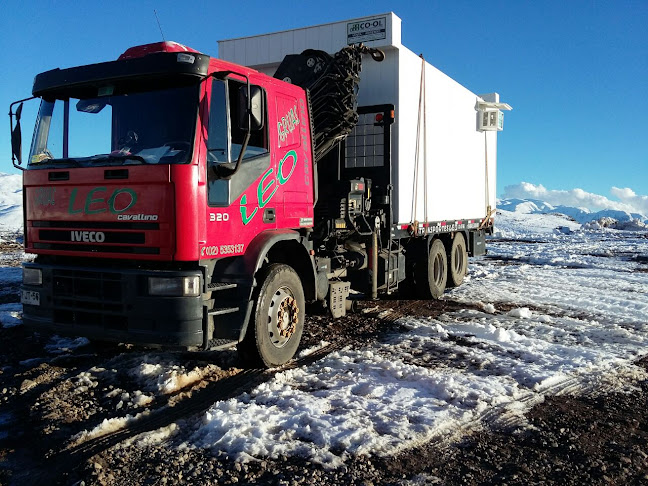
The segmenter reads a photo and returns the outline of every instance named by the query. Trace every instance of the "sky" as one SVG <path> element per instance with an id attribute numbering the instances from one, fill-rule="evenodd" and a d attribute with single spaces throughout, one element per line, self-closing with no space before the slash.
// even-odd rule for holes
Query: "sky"
<path id="1" fill-rule="evenodd" d="M 0 104 L 8 111 L 10 102 L 30 96 L 34 75 L 43 71 L 116 59 L 128 47 L 162 40 L 154 12 L 155 8 L 166 39 L 179 42 L 216 57 L 218 40 L 302 27 L 392 11 L 402 19 L 402 43 L 475 93 L 498 92 L 514 109 L 505 115 L 505 130 L 498 136 L 498 196 L 513 192 L 519 196 L 527 188 L 531 198 L 538 187 L 560 194 L 578 189 L 587 195 L 600 195 L 613 202 L 633 200 L 648 205 L 648 98 L 644 90 L 648 83 L 648 1 L 565 1 L 522 2 L 518 1 L 470 2 L 466 1 L 348 2 L 333 0 L 324 3 L 306 2 L 267 2 L 249 1 L 245 3 L 147 1 L 76 2 L 0 0 L 1 63 Z M 17 173 L 11 164 L 8 117 L 4 117 L 0 131 L 0 172 Z M 31 128 L 23 127 L 24 151 L 28 150 Z M 584 205 L 597 198 L 583 197 Z M 24 119 L 27 126 L 29 111 L 26 107 Z"/>

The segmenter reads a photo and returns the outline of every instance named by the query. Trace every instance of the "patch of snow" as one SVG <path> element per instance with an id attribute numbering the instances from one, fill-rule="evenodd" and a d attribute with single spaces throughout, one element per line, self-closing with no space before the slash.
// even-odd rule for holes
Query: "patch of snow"
<path id="1" fill-rule="evenodd" d="M 521 308 L 512 309 L 512 310 L 508 312 L 508 315 L 524 319 L 528 319 L 532 317 L 533 315 L 529 308 L 525 307 Z"/>
<path id="2" fill-rule="evenodd" d="M 129 424 L 134 422 L 145 416 L 149 415 L 150 411 L 145 411 L 134 415 L 136 416 L 128 415 L 121 417 L 117 417 L 103 420 L 99 425 L 90 430 L 84 430 L 72 437 L 72 441 L 75 446 L 93 438 L 99 437 L 121 430 Z"/>
<path id="3" fill-rule="evenodd" d="M 140 382 L 145 389 L 151 391 L 156 391 L 165 394 L 169 394 L 186 387 L 203 379 L 205 375 L 214 369 L 209 367 L 201 368 L 197 367 L 192 370 L 187 370 L 183 365 L 170 362 L 169 358 L 164 356 L 164 354 L 156 355 L 150 354 L 141 358 L 141 362 L 130 370 L 129 374 Z"/>
<path id="4" fill-rule="evenodd" d="M 146 447 L 160 444 L 175 436 L 180 431 L 180 427 L 175 422 L 169 425 L 148 433 L 138 435 L 127 440 L 117 447 L 127 447 L 135 443 L 140 447 Z"/>
<path id="5" fill-rule="evenodd" d="M 46 361 L 46 358 L 37 357 L 36 358 L 32 358 L 20 361 L 19 360 L 19 365 L 27 367 L 34 367 Z"/>
<path id="6" fill-rule="evenodd" d="M 5 289 L 20 283 L 22 282 L 22 269 L 19 267 L 0 267 L 0 287 Z"/>
<path id="7" fill-rule="evenodd" d="M 158 389 L 164 393 L 168 394 L 180 389 L 189 384 L 200 380 L 202 376 L 197 370 L 186 372 L 182 366 L 175 366 L 172 368 L 163 370 L 161 365 L 152 365 L 144 364 L 141 370 L 142 376 L 149 377 L 153 375 L 157 376 Z"/>
<path id="8" fill-rule="evenodd" d="M 98 382 L 93 375 L 89 372 L 82 372 L 76 376 L 74 382 L 76 386 L 74 392 L 74 393 L 79 394 L 87 392 L 90 388 L 95 388 L 98 386 Z"/>
<path id="9" fill-rule="evenodd" d="M 62 337 L 55 335 L 51 337 L 49 342 L 45 345 L 45 349 L 48 353 L 55 354 L 67 353 L 77 348 L 88 345 L 90 342 L 87 338 L 81 337 L 72 338 L 70 337 Z"/>
<path id="10" fill-rule="evenodd" d="M 393 453 L 426 436 L 442 432 L 450 433 L 458 424 L 474 419 L 478 412 L 507 401 L 518 395 L 515 382 L 490 376 L 470 377 L 456 369 L 431 369 L 407 363 L 401 354 L 412 343 L 410 335 L 399 344 L 381 345 L 377 349 L 347 350 L 333 353 L 310 367 L 282 372 L 272 380 L 259 386 L 248 395 L 216 403 L 204 415 L 202 424 L 187 444 L 224 451 L 237 460 L 245 462 L 255 457 L 277 458 L 282 455 L 299 455 L 329 467 L 339 467 L 349 455 Z"/>
<path id="11" fill-rule="evenodd" d="M 320 343 L 314 346 L 307 348 L 303 350 L 299 353 L 298 357 L 301 358 L 305 357 L 328 346 L 330 343 L 326 341 L 320 341 Z"/>
<path id="12" fill-rule="evenodd" d="M 483 304 L 482 307 L 483 311 L 490 314 L 494 314 L 496 311 L 496 309 L 494 305 L 490 303 L 486 303 L 488 304 Z"/>
<path id="13" fill-rule="evenodd" d="M 4 328 L 8 328 L 17 326 L 23 324 L 22 317 L 22 304 L 18 303 L 10 303 L 6 304 L 0 304 L 0 323 Z"/>

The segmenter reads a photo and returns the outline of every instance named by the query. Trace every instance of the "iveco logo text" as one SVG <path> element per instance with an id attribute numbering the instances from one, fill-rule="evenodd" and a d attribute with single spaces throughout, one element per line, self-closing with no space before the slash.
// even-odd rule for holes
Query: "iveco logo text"
<path id="1" fill-rule="evenodd" d="M 90 242 L 94 243 L 96 242 L 101 243 L 105 241 L 105 235 L 103 232 L 87 231 L 71 231 L 71 241 L 76 242 Z"/>

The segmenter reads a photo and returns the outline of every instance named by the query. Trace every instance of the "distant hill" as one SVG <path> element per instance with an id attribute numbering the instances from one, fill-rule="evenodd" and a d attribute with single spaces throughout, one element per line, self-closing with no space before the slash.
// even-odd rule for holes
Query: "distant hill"
<path id="1" fill-rule="evenodd" d="M 10 174 L 0 173 L 0 233 L 22 231 L 23 226 L 22 195 L 22 174 Z"/>
<path id="2" fill-rule="evenodd" d="M 593 212 L 586 208 L 580 208 L 565 206 L 555 206 L 543 201 L 531 199 L 523 199 L 512 198 L 498 200 L 496 208 L 518 214 L 561 214 L 566 216 L 583 225 L 589 223 L 602 222 L 601 226 L 610 227 L 616 227 L 614 222 L 618 223 L 619 229 L 634 229 L 629 226 L 636 225 L 640 230 L 643 225 L 648 225 L 648 216 L 640 213 L 629 213 L 625 211 L 609 209 Z"/>

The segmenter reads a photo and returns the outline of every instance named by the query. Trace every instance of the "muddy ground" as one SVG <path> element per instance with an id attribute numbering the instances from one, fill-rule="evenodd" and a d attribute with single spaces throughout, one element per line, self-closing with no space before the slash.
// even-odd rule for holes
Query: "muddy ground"
<path id="1" fill-rule="evenodd" d="M 131 397 L 130 413 L 150 412 L 143 420 L 107 435 L 82 441 L 77 435 L 112 417 L 124 416 L 118 405 L 125 391 L 138 389 L 131 377 L 116 370 L 109 378 L 89 383 L 82 380 L 85 371 L 109 366 L 117 360 L 136 359 L 151 350 L 91 343 L 54 355 L 46 348 L 51 336 L 30 332 L 21 325 L 9 327 L 0 324 L 0 484 L 156 485 L 161 484 L 274 484 L 281 485 L 394 484 L 511 484 L 648 484 L 648 382 L 634 382 L 626 392 L 605 393 L 594 396 L 551 396 L 527 412 L 528 424 L 486 425 L 447 440 L 427 443 L 392 457 L 356 457 L 343 468 L 330 470 L 293 456 L 241 464 L 216 451 L 171 449 L 160 443 L 140 444 L 139 433 L 167 428 L 202 413 L 216 400 L 235 396 L 272 376 L 259 370 L 241 370 L 234 351 L 173 355 L 188 368 L 202 369 L 201 377 L 169 395 L 138 402 Z M 331 349 L 348 344 L 360 347 L 379 339 L 384 333 L 398 331 L 397 316 L 410 313 L 432 316 L 467 306 L 453 302 L 392 301 L 362 306 L 366 311 L 333 321 L 319 314 L 308 318 L 307 329 L 319 329 L 305 336 L 303 349 L 326 339 Z M 2 289 L 1 303 L 19 302 L 17 285 Z M 4 266 L 18 264 L 20 259 L 11 257 L 3 261 Z M 396 310 L 390 317 L 380 313 L 389 307 Z M 637 363 L 648 370 L 648 358 Z M 5 247 L 6 254 L 18 250 Z"/>

